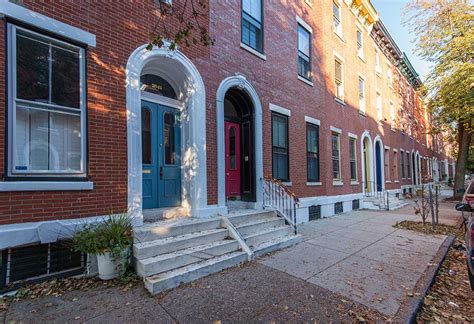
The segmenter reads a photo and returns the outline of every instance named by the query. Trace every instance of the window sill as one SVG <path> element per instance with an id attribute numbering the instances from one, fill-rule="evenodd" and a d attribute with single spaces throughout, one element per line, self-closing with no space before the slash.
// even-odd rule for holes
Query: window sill
<path id="1" fill-rule="evenodd" d="M 307 182 L 306 185 L 309 186 L 321 186 L 322 184 L 322 182 Z"/>
<path id="2" fill-rule="evenodd" d="M 334 100 L 338 103 L 345 106 L 346 104 L 343 99 L 337 98 L 339 97 L 334 97 Z"/>
<path id="3" fill-rule="evenodd" d="M 397 183 L 401 182 L 398 180 L 393 181 L 396 183 Z"/>
<path id="4" fill-rule="evenodd" d="M 358 54 L 358 58 L 363 62 L 366 63 L 364 56 L 362 56 Z"/>
<path id="5" fill-rule="evenodd" d="M 364 116 L 362 117 L 366 117 L 366 113 L 364 111 L 360 110 L 359 111 L 359 115 Z"/>
<path id="6" fill-rule="evenodd" d="M 312 8 L 313 6 L 311 1 L 309 0 L 305 0 L 305 3 Z"/>
<path id="7" fill-rule="evenodd" d="M 299 80 L 311 86 L 314 86 L 313 82 L 299 75 L 298 74 L 298 78 L 297 76 L 298 80 Z"/>
<path id="8" fill-rule="evenodd" d="M 249 46 L 241 42 L 240 45 L 241 48 L 258 57 L 263 60 L 266 60 L 266 55 L 261 53 Z"/>
<path id="9" fill-rule="evenodd" d="M 391 180 L 386 180 L 385 182 L 387 183 L 391 183 Z"/>
<path id="10" fill-rule="evenodd" d="M 341 181 L 337 180 L 333 180 L 333 186 L 342 186 L 345 184 Z"/>
<path id="11" fill-rule="evenodd" d="M 292 186 L 292 182 L 290 181 L 286 181 L 288 182 L 282 182 L 282 184 L 288 187 L 291 187 Z"/>
<path id="12" fill-rule="evenodd" d="M 381 71 L 376 71 L 376 77 L 377 75 L 380 79 L 382 76 L 381 75 Z"/>
<path id="13" fill-rule="evenodd" d="M 93 190 L 93 182 L 89 181 L 82 182 L 80 181 L 71 182 L 49 181 L 39 182 L 41 181 L 9 181 L 7 182 L 0 182 L 0 192 L 23 191 L 70 191 L 89 190 Z"/>
<path id="14" fill-rule="evenodd" d="M 360 184 L 359 181 L 356 180 L 356 181 L 351 180 L 351 185 L 359 185 Z"/>

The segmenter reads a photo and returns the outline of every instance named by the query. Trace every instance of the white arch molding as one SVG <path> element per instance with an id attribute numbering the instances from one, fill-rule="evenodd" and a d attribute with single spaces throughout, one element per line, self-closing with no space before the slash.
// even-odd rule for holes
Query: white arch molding
<path id="1" fill-rule="evenodd" d="M 371 181 L 373 184 L 374 172 L 374 164 L 373 143 L 368 130 L 365 130 L 361 137 L 360 147 L 361 151 L 361 158 L 362 176 L 363 182 L 366 182 Z M 369 167 L 368 165 L 369 172 L 371 176 L 371 179 L 366 179 L 365 171 L 366 167 L 365 163 L 364 146 L 364 142 L 367 137 L 368 145 L 367 147 L 368 151 L 368 157 Z M 374 190 L 374 186 L 369 183 L 370 189 L 372 193 Z M 362 188 L 363 192 L 365 193 L 365 187 L 363 184 Z"/>
<path id="2" fill-rule="evenodd" d="M 253 106 L 255 153 L 255 167 L 256 203 L 255 208 L 261 208 L 263 203 L 261 180 L 263 176 L 263 159 L 262 154 L 263 150 L 262 143 L 262 107 L 257 93 L 253 87 L 243 75 L 236 75 L 228 77 L 222 81 L 218 88 L 216 96 L 216 110 L 217 132 L 217 149 L 218 195 L 218 207 L 227 211 L 225 193 L 225 142 L 224 119 L 224 101 L 227 91 L 231 88 L 235 87 L 245 92 L 251 99 Z"/>
<path id="3" fill-rule="evenodd" d="M 385 164 L 384 160 L 385 156 L 385 148 L 384 146 L 380 135 L 376 135 L 373 142 L 373 149 L 374 155 L 373 153 L 374 158 L 373 162 L 374 168 L 374 185 L 375 187 L 377 183 L 376 166 L 376 144 L 378 141 L 380 146 L 380 150 L 381 158 L 380 156 L 381 166 L 381 175 L 382 191 L 385 190 Z M 376 186 L 375 189 L 377 189 Z"/>
<path id="4" fill-rule="evenodd" d="M 126 93 L 127 127 L 128 182 L 128 209 L 137 226 L 143 224 L 142 203 L 142 175 L 141 130 L 141 100 L 140 77 L 145 66 L 155 65 L 164 70 L 163 75 L 180 75 L 183 80 L 180 99 L 184 104 L 182 120 L 182 207 L 186 208 L 189 214 L 195 217 L 205 217 L 218 211 L 207 205 L 206 141 L 206 128 L 205 89 L 203 81 L 197 69 L 189 59 L 179 51 L 170 51 L 167 46 L 146 50 L 147 43 L 137 48 L 129 57 L 126 69 Z M 171 80 L 172 85 L 176 84 L 175 80 Z"/>

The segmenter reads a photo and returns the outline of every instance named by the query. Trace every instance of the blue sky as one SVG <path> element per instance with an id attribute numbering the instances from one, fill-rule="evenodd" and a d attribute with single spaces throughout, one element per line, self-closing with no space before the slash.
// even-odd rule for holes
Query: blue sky
<path id="1" fill-rule="evenodd" d="M 416 55 L 413 50 L 415 45 L 412 42 L 414 35 L 409 32 L 409 28 L 402 25 L 403 16 L 406 4 L 410 1 L 406 0 L 371 0 L 371 1 L 385 25 L 401 50 L 406 53 L 410 61 L 422 80 L 429 72 L 429 63 L 423 60 Z"/>

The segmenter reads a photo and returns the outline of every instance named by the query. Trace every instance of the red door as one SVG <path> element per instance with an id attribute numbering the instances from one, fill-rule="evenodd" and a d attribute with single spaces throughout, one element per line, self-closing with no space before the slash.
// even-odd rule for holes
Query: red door
<path id="1" fill-rule="evenodd" d="M 225 124 L 225 145 L 226 167 L 226 197 L 236 197 L 241 195 L 241 181 L 240 168 L 241 170 L 240 161 L 240 124 L 226 121 Z"/>

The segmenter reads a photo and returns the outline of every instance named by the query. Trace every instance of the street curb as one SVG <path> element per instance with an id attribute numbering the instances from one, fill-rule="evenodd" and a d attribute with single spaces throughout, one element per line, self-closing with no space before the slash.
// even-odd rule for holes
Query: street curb
<path id="1" fill-rule="evenodd" d="M 444 241 L 436 254 L 431 261 L 436 266 L 429 267 L 416 284 L 414 290 L 420 296 L 414 296 L 403 303 L 394 317 L 396 322 L 400 320 L 405 323 L 416 323 L 416 317 L 423 304 L 423 301 L 429 289 L 433 284 L 437 274 L 455 238 L 455 235 L 449 235 Z"/>

